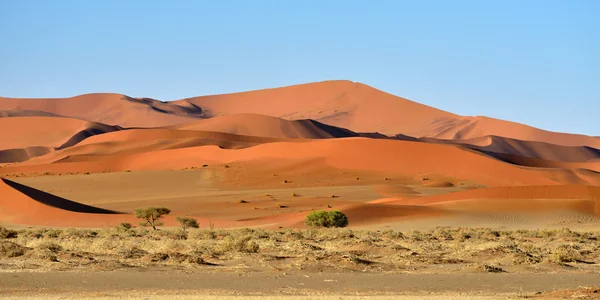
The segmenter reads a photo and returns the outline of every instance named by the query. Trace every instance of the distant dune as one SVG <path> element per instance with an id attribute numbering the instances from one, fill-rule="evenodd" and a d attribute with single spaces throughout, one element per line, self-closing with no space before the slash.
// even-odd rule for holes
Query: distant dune
<path id="1" fill-rule="evenodd" d="M 0 110 L 27 110 L 44 112 L 125 127 L 151 127 L 166 126 L 186 123 L 194 119 L 237 114 L 258 114 L 292 120 L 310 119 L 329 125 L 343 128 L 356 132 L 377 132 L 390 136 L 400 134 L 413 137 L 427 137 L 452 140 L 457 139 L 463 140 L 489 136 L 498 136 L 521 140 L 544 142 L 567 146 L 587 146 L 600 149 L 600 138 L 581 135 L 551 132 L 512 122 L 484 117 L 463 117 L 383 92 L 366 85 L 349 81 L 325 81 L 270 89 L 219 95 L 196 97 L 166 103 L 148 98 L 134 98 L 117 94 L 90 94 L 69 98 L 47 99 L 30 99 L 0 98 Z"/>
<path id="2" fill-rule="evenodd" d="M 159 101 L 150 99 L 139 99 L 117 94 L 98 93 L 82 95 L 70 98 L 25 99 L 17 98 L 0 98 L 0 110 L 18 110 L 37 111 L 112 125 L 118 125 L 124 127 L 148 127 L 163 126 L 182 123 L 201 116 L 202 112 L 200 108 L 189 106 L 184 107 L 175 105 L 165 104 Z"/>
<path id="3" fill-rule="evenodd" d="M 118 130 L 120 128 L 103 124 L 74 119 L 57 117 L 35 116 L 28 116 L 26 117 L 12 117 L 0 118 L 0 134 L 2 138 L 0 141 L 0 162 L 4 163 L 9 162 L 17 162 L 24 161 L 30 158 L 51 152 L 55 149 L 60 149 L 69 147 L 90 136 Z"/>

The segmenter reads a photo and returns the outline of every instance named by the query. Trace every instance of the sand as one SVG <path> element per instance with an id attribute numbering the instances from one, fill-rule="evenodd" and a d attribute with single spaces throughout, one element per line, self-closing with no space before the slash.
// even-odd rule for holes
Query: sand
<path id="1" fill-rule="evenodd" d="M 0 176 L 5 177 L 0 186 L 4 194 L 0 222 L 15 225 L 95 227 L 111 226 L 132 219 L 131 212 L 140 206 L 163 205 L 174 211 L 165 223 L 173 225 L 175 215 L 191 215 L 207 225 L 212 219 L 222 227 L 267 226 L 304 227 L 303 218 L 314 209 L 338 209 L 349 215 L 351 227 L 399 227 L 420 223 L 425 228 L 439 221 L 454 225 L 459 223 L 504 225 L 510 220 L 520 220 L 522 226 L 552 223 L 540 221 L 541 215 L 554 214 L 553 223 L 595 225 L 600 212 L 597 187 L 600 183 L 600 140 L 596 137 L 550 132 L 511 122 L 483 117 L 460 116 L 389 94 L 363 84 L 349 81 L 327 81 L 256 91 L 198 97 L 169 102 L 111 94 L 91 94 L 59 99 L 30 99 L 0 98 L 0 132 L 4 138 L 0 143 Z"/>

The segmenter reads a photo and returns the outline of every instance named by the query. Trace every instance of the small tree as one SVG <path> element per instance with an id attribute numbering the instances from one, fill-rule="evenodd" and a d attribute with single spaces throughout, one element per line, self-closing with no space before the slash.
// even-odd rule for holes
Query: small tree
<path id="1" fill-rule="evenodd" d="M 338 211 L 315 211 L 307 215 L 305 219 L 305 224 L 312 227 L 344 227 L 348 225 L 348 220 L 346 216 L 342 212 Z"/>
<path id="2" fill-rule="evenodd" d="M 163 216 L 168 214 L 171 212 L 170 209 L 162 207 L 149 207 L 147 208 L 140 208 L 136 209 L 134 213 L 136 218 L 144 220 L 140 222 L 140 226 L 152 226 L 153 230 L 157 230 L 156 226 L 164 225 L 159 220 Z"/>
<path id="3" fill-rule="evenodd" d="M 189 217 L 176 217 L 176 220 L 180 225 L 184 233 L 186 232 L 187 228 L 199 228 L 199 224 L 198 224 L 197 220 Z"/>

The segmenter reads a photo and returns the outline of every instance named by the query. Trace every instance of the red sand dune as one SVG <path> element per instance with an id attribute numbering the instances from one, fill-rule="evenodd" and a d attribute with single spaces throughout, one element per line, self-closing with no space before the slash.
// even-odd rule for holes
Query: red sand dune
<path id="1" fill-rule="evenodd" d="M 585 146 L 566 146 L 542 142 L 527 141 L 496 136 L 484 136 L 471 139 L 444 140 L 429 138 L 422 138 L 421 141 L 433 143 L 448 143 L 466 145 L 474 149 L 496 154 L 505 154 L 544 160 L 566 162 L 578 162 L 580 163 L 600 159 L 600 150 Z"/>
<path id="2" fill-rule="evenodd" d="M 234 150 L 224 149 L 214 146 L 204 146 L 166 150 L 126 155 L 110 155 L 101 160 L 25 166 L 13 166 L 0 168 L 0 173 L 31 172 L 89 172 L 133 170 L 176 169 L 201 165 L 205 163 L 225 163 L 249 161 L 265 161 L 262 167 L 267 168 L 270 161 L 319 159 L 320 163 L 333 168 L 415 176 L 423 174 L 437 174 L 444 177 L 459 180 L 467 180 L 491 186 L 520 185 L 592 184 L 600 184 L 600 174 L 587 174 L 583 178 L 579 170 L 524 168 L 493 159 L 469 150 L 465 150 L 455 146 L 391 140 L 378 140 L 362 138 L 315 140 L 298 143 L 282 142 L 269 143 L 247 148 Z"/>
<path id="3" fill-rule="evenodd" d="M 583 135 L 552 132 L 513 122 L 486 117 L 480 116 L 476 117 L 464 117 L 456 120 L 444 128 L 438 128 L 437 132 L 433 132 L 426 136 L 439 139 L 457 140 L 470 139 L 488 136 L 495 136 L 506 137 L 519 140 L 542 142 L 566 146 L 587 146 L 600 149 L 600 138 Z"/>
<path id="4" fill-rule="evenodd" d="M 237 114 L 235 115 L 221 116 L 187 123 L 170 127 L 174 129 L 206 131 L 218 132 L 248 136 L 276 138 L 290 138 L 313 139 L 351 137 L 357 136 L 357 134 L 349 130 L 326 125 L 312 120 L 303 120 L 291 121 L 264 115 L 252 114 Z"/>
<path id="5" fill-rule="evenodd" d="M 185 107 L 166 104 L 156 100 L 148 99 L 139 99 L 117 94 L 107 94 L 98 93 L 94 94 L 87 94 L 69 98 L 26 99 L 18 98 L 6 98 L 0 97 L 0 110 L 19 110 L 38 111 L 112 125 L 118 125 L 124 127 L 151 127 L 177 124 L 189 121 L 201 115 L 201 110 L 194 107 Z"/>
<path id="6" fill-rule="evenodd" d="M 211 145 L 215 145 L 227 149 L 237 149 L 249 147 L 264 143 L 288 140 L 264 137 L 248 136 L 217 132 L 207 131 L 180 130 L 168 129 L 129 129 L 91 137 L 74 146 L 54 152 L 50 154 L 32 159 L 21 165 L 32 165 L 47 164 L 56 162 L 102 160 L 108 155 L 126 155 L 171 149 L 184 148 Z"/>
<path id="7" fill-rule="evenodd" d="M 574 185 L 554 185 L 552 186 L 529 186 L 495 187 L 464 191 L 440 195 L 393 200 L 387 199 L 385 204 L 412 205 L 430 205 L 441 208 L 460 207 L 464 209 L 467 207 L 471 210 L 490 211 L 494 212 L 523 210 L 532 211 L 539 211 L 557 209 L 566 209 L 579 211 L 600 216 L 600 187 L 596 186 Z"/>
<path id="8" fill-rule="evenodd" d="M 114 226 L 122 222 L 129 222 L 134 221 L 133 215 L 117 214 L 93 207 L 84 205 L 44 193 L 38 195 L 39 199 L 35 199 L 12 186 L 12 182 L 2 179 L 0 182 L 0 214 L 0 221 L 15 224 L 24 224 L 42 226 L 70 226 L 93 227 L 103 227 Z M 32 189 L 24 191 L 31 193 Z"/>
<path id="9" fill-rule="evenodd" d="M 530 141 L 544 142 L 567 146 L 588 146 L 600 149 L 600 139 L 596 137 L 551 132 L 516 123 L 484 117 L 464 117 L 440 110 L 389 94 L 363 84 L 349 81 L 325 81 L 277 88 L 246 92 L 198 97 L 165 103 L 150 99 L 138 99 L 116 94 L 89 94 L 70 98 L 48 99 L 26 99 L 0 98 L 0 110 L 34 110 L 126 127 L 148 127 L 165 126 L 185 123 L 195 118 L 246 113 L 262 114 L 291 120 L 310 119 L 329 125 L 345 128 L 357 132 L 378 132 L 391 136 L 398 134 L 416 137 L 429 137 L 441 139 L 469 139 L 492 135 Z"/>
<path id="10" fill-rule="evenodd" d="M 71 227 L 90 228 L 113 227 L 123 222 L 135 224 L 139 221 L 130 212 L 120 213 L 78 203 L 5 179 L 0 179 L 0 223 L 21 224 L 33 226 Z M 205 229 L 211 221 L 220 228 L 243 226 L 237 222 L 195 217 Z M 169 226 L 177 226 L 174 214 L 164 217 L 164 225 Z"/>
<path id="11" fill-rule="evenodd" d="M 55 149 L 69 147 L 90 136 L 118 130 L 119 128 L 102 124 L 75 119 L 56 117 L 27 116 L 29 117 L 14 117 L 0 118 L 0 135 L 2 138 L 0 141 L 0 162 L 18 162 L 26 160 L 32 157 L 42 155 L 51 152 Z"/>

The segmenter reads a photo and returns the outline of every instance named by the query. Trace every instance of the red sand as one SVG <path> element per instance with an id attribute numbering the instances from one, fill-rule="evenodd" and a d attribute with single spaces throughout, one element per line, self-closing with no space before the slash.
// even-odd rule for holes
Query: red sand
<path id="1" fill-rule="evenodd" d="M 493 187 L 448 194 L 424 197 L 397 182 L 372 186 L 375 190 L 408 191 L 402 199 L 394 198 L 394 192 L 368 204 L 345 205 L 340 208 L 354 220 L 352 224 L 372 224 L 400 219 L 446 215 L 455 210 L 502 211 L 513 208 L 521 210 L 564 209 L 599 215 L 597 187 L 600 183 L 600 142 L 598 137 L 550 132 L 516 123 L 483 117 L 463 117 L 389 94 L 363 84 L 346 81 L 328 81 L 265 90 L 191 98 L 167 103 L 151 99 L 138 99 L 116 94 L 91 94 L 59 99 L 26 99 L 0 98 L 0 175 L 110 171 L 182 169 L 210 164 L 250 164 L 254 166 L 245 175 L 247 179 L 286 166 L 299 170 L 310 167 L 334 176 L 338 171 L 365 172 L 381 178 L 405 178 L 405 182 L 418 182 L 427 176 L 431 179 L 420 182 L 423 188 L 454 190 L 463 188 L 465 182 Z M 51 226 L 111 226 L 123 220 L 132 220 L 130 215 L 84 213 L 48 206 L 2 182 L 0 216 L 2 222 Z M 217 220 L 223 227 L 286 224 L 299 227 L 306 212 L 255 218 L 237 222 Z M 405 140 L 357 138 L 357 133 L 378 132 Z M 359 177 L 352 182 L 338 182 L 347 185 L 363 184 Z M 407 141 L 415 136 L 420 141 Z"/>

